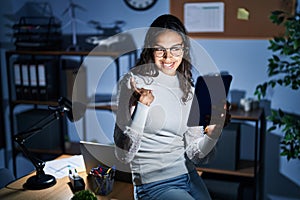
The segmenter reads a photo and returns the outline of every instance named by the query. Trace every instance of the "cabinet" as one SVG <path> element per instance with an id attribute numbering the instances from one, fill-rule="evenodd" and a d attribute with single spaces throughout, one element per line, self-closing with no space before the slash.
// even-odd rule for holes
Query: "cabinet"
<path id="1" fill-rule="evenodd" d="M 112 58 L 116 65 L 117 82 L 120 75 L 120 62 L 119 58 L 122 56 L 128 56 L 130 64 L 130 66 L 133 59 L 136 59 L 136 52 L 134 51 L 129 52 L 107 51 L 41 51 L 19 50 L 6 51 L 6 62 L 8 82 L 9 102 L 9 117 L 11 134 L 13 165 L 14 172 L 16 175 L 16 157 L 19 152 L 13 139 L 14 135 L 18 132 L 17 128 L 16 109 L 18 105 L 30 105 L 34 108 L 44 108 L 50 105 L 55 106 L 59 105 L 57 101 L 60 96 L 66 96 L 66 88 L 68 83 L 63 75 L 64 67 L 64 59 L 67 57 L 78 58 L 81 64 L 86 56 L 98 57 L 108 57 Z M 41 93 L 38 93 L 38 98 L 27 98 L 27 96 L 17 94 L 19 88 L 24 93 L 24 83 L 22 87 L 18 88 L 18 81 L 16 82 L 14 63 L 20 60 L 30 61 L 30 63 L 37 63 L 41 60 L 46 60 L 56 64 L 50 66 L 52 72 L 52 76 L 54 86 L 52 86 L 55 90 L 51 96 L 46 96 L 46 98 L 41 98 Z M 64 119 L 59 121 L 60 127 L 60 147 L 59 151 L 55 151 L 47 150 L 47 153 L 61 154 L 65 152 L 64 140 L 67 129 L 66 119 Z M 38 89 L 50 89 L 46 84 L 42 86 L 38 85 Z M 97 106 L 97 109 L 109 109 L 109 106 L 104 105 L 102 106 Z M 36 153 L 45 153 L 40 151 L 36 148 Z M 28 85 L 30 90 L 34 88 L 30 86 L 31 81 Z"/>
<path id="2" fill-rule="evenodd" d="M 236 170 L 226 170 L 214 168 L 209 168 L 199 167 L 198 170 L 202 173 L 202 177 L 204 178 L 222 180 L 238 182 L 245 185 L 249 184 L 252 186 L 254 199 L 261 199 L 262 196 L 263 180 L 262 174 L 263 170 L 264 154 L 265 132 L 265 128 L 266 124 L 264 110 L 262 109 L 258 109 L 247 112 L 239 109 L 231 111 L 232 118 L 232 122 L 239 123 L 254 123 L 254 145 L 253 149 L 254 159 L 253 161 L 237 159 Z M 238 135 L 243 133 L 238 131 Z M 241 137 L 237 137 L 238 139 Z M 240 144 L 240 142 L 237 143 Z"/>

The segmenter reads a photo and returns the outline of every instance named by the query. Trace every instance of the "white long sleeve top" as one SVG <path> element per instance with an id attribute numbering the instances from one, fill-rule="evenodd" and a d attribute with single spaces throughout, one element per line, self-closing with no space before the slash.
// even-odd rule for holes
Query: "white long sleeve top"
<path id="1" fill-rule="evenodd" d="M 121 82 L 120 88 L 116 126 L 114 136 L 116 146 L 116 155 L 122 161 L 130 164 L 133 177 L 133 183 L 138 185 L 170 178 L 187 173 L 194 168 L 190 161 L 197 163 L 203 158 L 212 150 L 218 139 L 213 139 L 204 134 L 203 127 L 199 126 L 191 127 L 187 127 L 187 122 L 191 108 L 192 100 L 183 103 L 181 99 L 183 93 L 180 89 L 178 75 L 174 76 L 170 76 L 160 72 L 157 77 L 143 77 L 131 74 L 127 74 Z M 151 89 L 154 96 L 154 100 L 149 107 L 139 102 L 138 102 L 135 108 L 134 114 L 130 113 L 129 103 L 129 99 L 133 91 L 130 84 L 130 79 L 133 75 L 137 88 Z"/>

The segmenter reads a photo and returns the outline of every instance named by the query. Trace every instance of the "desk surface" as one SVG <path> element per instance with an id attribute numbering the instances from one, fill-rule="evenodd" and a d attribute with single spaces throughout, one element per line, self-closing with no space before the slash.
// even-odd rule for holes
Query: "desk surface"
<path id="1" fill-rule="evenodd" d="M 6 200 L 22 199 L 26 200 L 28 199 L 32 200 L 36 199 L 51 200 L 63 200 L 72 199 L 73 193 L 69 185 L 69 178 L 65 177 L 60 179 L 57 179 L 57 183 L 53 186 L 49 188 L 41 190 L 27 190 L 23 189 L 23 185 L 29 177 L 34 174 L 30 174 L 23 177 L 10 184 L 4 188 L 0 189 L 0 200 Z M 107 196 L 103 196 L 97 195 L 99 200 L 108 200 L 112 199 L 117 200 L 133 200 L 133 187 L 131 183 L 122 182 L 118 181 L 115 181 L 112 193 L 108 194 Z M 85 172 L 80 172 L 80 176 L 84 178 L 86 185 L 86 190 L 88 187 L 87 176 Z M 65 156 L 61 156 L 60 158 L 67 157 Z"/>
<path id="2" fill-rule="evenodd" d="M 259 121 L 261 117 L 262 117 L 264 113 L 262 112 L 265 111 L 261 108 L 253 110 L 252 110 L 248 112 L 243 111 L 245 110 L 239 109 L 234 109 L 230 111 L 231 117 L 233 119 L 245 120 L 250 121 Z"/>

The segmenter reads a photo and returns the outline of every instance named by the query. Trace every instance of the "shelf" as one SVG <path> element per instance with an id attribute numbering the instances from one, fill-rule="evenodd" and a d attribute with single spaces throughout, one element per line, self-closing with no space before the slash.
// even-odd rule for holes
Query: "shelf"
<path id="1" fill-rule="evenodd" d="M 232 109 L 231 111 L 230 109 L 231 118 L 233 119 L 240 120 L 255 121 L 259 121 L 263 111 L 264 110 L 260 109 L 252 110 L 251 112 L 247 112 L 241 109 Z"/>
<path id="2" fill-rule="evenodd" d="M 38 148 L 40 149 L 34 148 L 30 148 L 26 149 L 31 153 L 34 154 L 38 154 L 42 155 L 40 154 L 51 155 L 59 155 L 65 152 L 61 151 L 63 150 L 57 149 L 42 149 Z M 21 153 L 23 153 L 21 149 L 17 146 L 15 147 L 16 153 L 16 154 Z"/>
<path id="3" fill-rule="evenodd" d="M 20 55 L 35 55 L 54 56 L 88 56 L 86 55 L 95 56 L 107 56 L 116 58 L 122 54 L 123 54 L 123 52 L 119 52 L 113 51 L 115 52 L 107 51 L 70 51 L 58 50 L 54 51 L 46 50 L 37 51 L 27 50 L 13 50 L 6 52 L 11 55 L 13 54 Z"/>
<path id="4" fill-rule="evenodd" d="M 59 150 L 57 149 L 58 150 L 52 149 L 51 150 L 45 149 L 35 149 L 29 148 L 28 150 L 32 153 L 40 154 L 59 155 L 65 152 L 61 151 L 63 150 Z"/>
<path id="5" fill-rule="evenodd" d="M 90 103 L 87 106 L 88 109 L 107 110 L 115 112 L 117 111 L 117 99 L 116 95 L 106 94 L 95 94 L 95 95 L 89 98 L 90 99 Z"/>
<path id="6" fill-rule="evenodd" d="M 117 111 L 117 103 L 115 102 L 96 102 L 94 103 L 89 103 L 87 106 L 87 108 L 91 109 L 104 110 L 115 111 L 113 112 Z"/>
<path id="7" fill-rule="evenodd" d="M 206 173 L 204 172 L 209 173 L 222 174 L 236 176 L 246 177 L 250 178 L 254 178 L 254 163 L 253 161 L 241 160 L 240 160 L 238 164 L 238 169 L 236 170 L 226 170 L 220 169 L 206 168 L 202 168 L 200 167 L 196 169 L 201 172 Z"/>
<path id="8" fill-rule="evenodd" d="M 29 104 L 40 105 L 44 105 L 57 106 L 58 104 L 58 102 L 56 101 L 46 101 L 30 100 L 15 100 L 11 102 L 13 105 L 24 104 Z"/>

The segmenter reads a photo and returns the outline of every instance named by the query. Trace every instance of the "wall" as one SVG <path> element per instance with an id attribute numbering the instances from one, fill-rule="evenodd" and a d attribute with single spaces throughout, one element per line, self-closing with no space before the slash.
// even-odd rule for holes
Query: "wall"
<path id="1" fill-rule="evenodd" d="M 264 82 L 267 78 L 266 72 L 267 60 L 272 54 L 267 50 L 268 44 L 268 40 L 249 40 L 205 39 L 199 39 L 198 41 L 207 51 L 215 62 L 219 69 L 229 71 L 234 77 L 231 89 L 246 90 L 246 97 L 252 97 L 257 84 Z M 126 23 L 122 30 L 128 30 L 143 27 L 147 27 L 155 17 L 161 14 L 169 12 L 169 0 L 164 0 L 160 1 L 151 9 L 147 11 L 141 12 L 134 11 L 128 8 L 123 1 L 117 0 L 112 0 L 108 1 L 102 0 L 74 0 L 73 2 L 82 6 L 86 10 L 76 10 L 76 17 L 84 22 L 91 20 L 101 21 L 101 23 L 108 24 L 118 20 L 124 20 Z M 9 1 L 1 2 L 0 15 L 3 20 L 0 20 L 1 30 L 0 28 L 1 56 L 1 65 L 2 75 L 6 74 L 5 69 L 4 53 L 6 48 L 11 45 L 11 37 L 6 35 L 12 31 L 5 25 L 14 23 L 5 16 L 17 13 L 26 1 L 24 0 L 14 0 Z M 292 92 L 285 88 L 278 88 L 268 92 L 268 98 L 272 100 L 271 108 L 276 108 L 280 107 L 286 111 L 299 114 L 300 112 L 300 106 L 298 102 L 300 96 L 300 92 Z M 58 17 L 62 20 L 62 24 L 67 24 L 69 19 L 68 15 L 61 15 L 68 6 L 69 0 L 51 0 L 51 5 L 54 15 Z M 105 112 L 99 111 L 99 118 L 106 124 L 102 128 L 107 136 L 111 138 L 112 126 L 114 118 L 111 114 Z M 78 33 L 97 33 L 96 30 L 84 23 L 79 22 L 77 28 Z M 293 181 L 292 175 L 287 175 L 280 166 L 276 173 L 283 176 L 292 181 L 292 187 L 299 187 L 300 184 Z M 281 191 L 290 190 L 283 186 L 278 191 L 268 187 L 266 192 L 271 194 L 274 193 L 280 195 Z M 270 154 L 277 155 L 278 146 L 267 146 L 275 151 L 268 151 Z M 62 30 L 66 33 L 70 33 L 71 27 L 67 26 Z M 4 87 L 6 84 L 6 77 L 1 77 Z M 109 91 L 114 85 L 108 84 L 106 90 Z M 268 178 L 265 184 L 269 184 L 274 181 Z M 282 162 L 282 158 L 275 156 L 275 160 Z M 5 95 L 7 98 L 7 88 L 4 88 Z M 96 62 L 106 62 L 104 59 Z M 6 109 L 5 115 L 8 114 Z M 274 136 L 266 136 L 268 138 Z M 112 69 L 111 73 L 115 72 Z M 91 126 L 91 131 L 94 129 Z M 268 154 L 266 157 L 269 158 Z"/>

